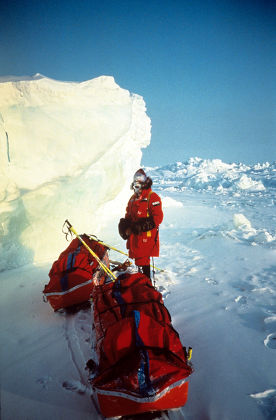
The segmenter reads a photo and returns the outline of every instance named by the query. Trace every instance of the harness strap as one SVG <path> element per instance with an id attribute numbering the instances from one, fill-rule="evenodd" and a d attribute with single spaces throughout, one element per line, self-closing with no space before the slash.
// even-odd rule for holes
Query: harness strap
<path id="1" fill-rule="evenodd" d="M 150 216 L 149 207 L 150 198 L 152 193 L 152 190 L 151 190 L 148 195 L 147 200 L 147 217 L 149 217 Z M 147 236 L 147 237 L 151 237 L 151 232 L 150 230 L 146 232 Z"/>

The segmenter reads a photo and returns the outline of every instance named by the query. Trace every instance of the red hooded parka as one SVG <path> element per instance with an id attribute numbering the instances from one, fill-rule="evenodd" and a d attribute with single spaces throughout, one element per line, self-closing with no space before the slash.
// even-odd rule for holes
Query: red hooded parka
<path id="1" fill-rule="evenodd" d="M 152 230 L 138 234 L 131 234 L 127 241 L 126 245 L 129 250 L 129 257 L 140 260 L 139 265 L 144 265 L 149 257 L 154 256 L 159 256 L 159 237 L 158 228 L 163 219 L 162 203 L 159 196 L 149 188 L 142 191 L 139 197 L 134 194 L 130 199 L 127 206 L 125 219 L 130 219 L 135 222 L 140 218 L 145 218 L 150 216 L 154 219 L 155 226 Z"/>

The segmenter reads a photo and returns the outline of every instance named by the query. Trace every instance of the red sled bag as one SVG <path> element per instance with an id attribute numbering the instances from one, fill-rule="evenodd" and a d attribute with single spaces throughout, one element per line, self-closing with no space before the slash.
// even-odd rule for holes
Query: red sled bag
<path id="1" fill-rule="evenodd" d="M 81 243 L 77 237 L 70 244 L 65 251 L 62 252 L 59 257 L 53 264 L 49 273 L 50 281 L 44 288 L 43 293 L 47 300 L 55 311 L 59 309 L 69 307 L 89 300 L 94 284 L 101 284 L 105 279 L 105 273 L 98 268 L 99 264 L 89 251 Z M 94 240 L 90 240 L 86 234 L 80 236 L 93 252 L 103 261 L 105 265 L 109 266 L 108 254 L 106 248 L 101 244 Z"/>
<path id="2" fill-rule="evenodd" d="M 103 415 L 107 417 L 123 416 L 152 411 L 167 410 L 185 405 L 188 395 L 188 379 L 193 370 L 188 361 L 186 352 L 182 346 L 178 333 L 172 326 L 170 314 L 164 305 L 162 296 L 152 285 L 149 279 L 143 273 L 132 274 L 126 273 L 117 277 L 116 282 L 95 286 L 92 291 L 93 326 L 92 331 L 94 335 L 93 361 L 88 361 L 87 365 L 92 367 L 90 381 L 93 387 L 95 398 Z"/>

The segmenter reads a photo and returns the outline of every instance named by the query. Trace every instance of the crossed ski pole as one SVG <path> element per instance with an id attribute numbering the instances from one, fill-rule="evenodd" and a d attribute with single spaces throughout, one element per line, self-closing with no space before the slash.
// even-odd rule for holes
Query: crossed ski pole
<path id="1" fill-rule="evenodd" d="M 65 220 L 64 225 L 66 225 L 68 229 L 68 231 L 72 232 L 80 241 L 91 254 L 96 260 L 99 264 L 100 266 L 111 279 L 114 283 L 117 279 L 117 278 L 114 274 L 100 259 L 97 255 L 86 243 L 76 231 L 69 221 L 67 220 Z"/>
<path id="2" fill-rule="evenodd" d="M 89 239 L 99 242 L 99 243 L 107 248 L 115 251 L 119 253 L 128 257 L 128 254 L 114 247 L 107 244 L 100 240 L 94 235 L 89 235 Z M 166 270 L 158 268 L 154 264 L 154 266 L 150 264 L 150 266 L 154 269 L 156 269 L 160 271 L 160 272 L 164 272 Z M 130 263 L 134 264 L 133 262 Z"/>
<path id="3" fill-rule="evenodd" d="M 67 227 L 68 228 L 68 232 L 73 233 L 81 242 L 96 260 L 106 273 L 110 276 L 113 281 L 116 281 L 117 279 L 115 275 L 113 273 L 99 258 L 83 240 L 68 220 L 67 218 L 64 223 Z M 128 254 L 106 243 L 99 239 L 94 235 L 89 235 L 89 239 L 95 241 L 99 243 L 108 249 L 110 249 L 128 257 Z M 156 269 L 161 272 L 165 272 L 167 270 L 162 269 L 150 264 L 150 265 L 154 270 Z M 62 232 L 66 234 L 66 240 L 67 238 L 68 233 L 64 232 Z M 134 264 L 131 260 L 130 263 Z"/>

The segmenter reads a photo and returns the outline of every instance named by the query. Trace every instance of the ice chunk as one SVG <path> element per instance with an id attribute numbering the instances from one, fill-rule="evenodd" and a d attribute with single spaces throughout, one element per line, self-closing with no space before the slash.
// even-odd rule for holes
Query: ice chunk
<path id="1" fill-rule="evenodd" d="M 242 214 L 234 214 L 233 219 L 234 224 L 236 228 L 251 230 L 252 230 L 251 222 Z"/>
<path id="2" fill-rule="evenodd" d="M 245 174 L 243 174 L 237 183 L 237 185 L 240 189 L 244 190 L 257 191 L 261 191 L 265 190 L 265 188 L 261 181 L 255 181 L 253 180 Z"/>

